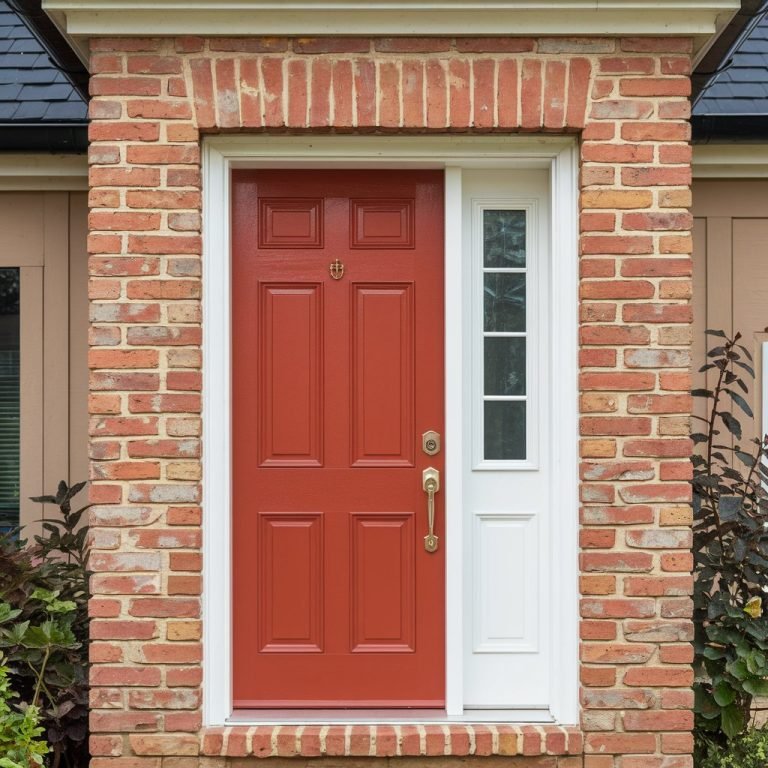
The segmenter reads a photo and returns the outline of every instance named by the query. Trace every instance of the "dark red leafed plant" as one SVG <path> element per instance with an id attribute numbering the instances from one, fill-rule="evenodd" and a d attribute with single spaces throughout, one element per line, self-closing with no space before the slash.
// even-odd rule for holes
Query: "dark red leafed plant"
<path id="1" fill-rule="evenodd" d="M 729 339 L 722 331 L 706 331 L 719 342 L 708 353 L 708 362 L 700 369 L 714 379 L 712 388 L 694 390 L 693 395 L 707 402 L 707 416 L 697 417 L 702 427 L 691 436 L 698 447 L 693 457 L 695 586 L 694 593 L 695 649 L 695 706 L 698 750 L 704 755 L 708 745 L 721 744 L 745 731 L 749 724 L 754 698 L 768 695 L 768 620 L 763 612 L 764 591 L 768 582 L 768 497 L 766 493 L 768 444 L 764 439 L 744 437 L 741 419 L 755 419 L 747 398 L 755 375 L 750 351 L 740 343 L 740 333 Z"/>

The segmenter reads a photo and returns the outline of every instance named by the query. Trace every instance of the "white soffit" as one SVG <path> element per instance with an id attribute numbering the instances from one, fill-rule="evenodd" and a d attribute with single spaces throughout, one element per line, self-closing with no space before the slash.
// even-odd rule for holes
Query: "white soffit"
<path id="1" fill-rule="evenodd" d="M 0 154 L 0 191 L 66 190 L 75 191 L 88 189 L 88 164 L 87 155 L 16 154 Z"/>
<path id="2" fill-rule="evenodd" d="M 697 51 L 707 46 L 739 9 L 741 0 L 486 0 L 482 2 L 468 0 L 42 0 L 42 7 L 84 56 L 87 52 L 87 38 L 99 36 L 154 36 L 191 35 L 228 36 L 416 35 L 453 36 L 487 35 L 495 36 L 570 35 L 670 35 L 694 37 Z"/>
<path id="3" fill-rule="evenodd" d="M 768 144 L 708 144 L 694 146 L 693 153 L 693 178 L 708 179 L 768 178 Z"/>

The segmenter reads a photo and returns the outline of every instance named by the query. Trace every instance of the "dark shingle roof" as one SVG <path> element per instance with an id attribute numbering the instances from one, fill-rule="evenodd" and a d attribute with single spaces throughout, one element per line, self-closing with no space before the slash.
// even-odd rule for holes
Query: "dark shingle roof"
<path id="1" fill-rule="evenodd" d="M 701 93 L 694 106 L 693 116 L 768 115 L 768 13 L 764 10 L 759 15 L 751 27 L 747 27 L 743 38 L 729 57 L 722 63 L 722 71 L 712 77 Z"/>
<path id="2" fill-rule="evenodd" d="M 0 123 L 83 123 L 86 119 L 88 106 L 66 77 L 52 62 L 44 49 L 21 18 L 4 0 L 0 0 Z"/>

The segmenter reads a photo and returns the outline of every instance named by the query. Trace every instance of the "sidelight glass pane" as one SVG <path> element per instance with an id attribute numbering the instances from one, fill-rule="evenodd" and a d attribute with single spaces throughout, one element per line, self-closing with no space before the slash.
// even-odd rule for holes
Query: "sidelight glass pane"
<path id="1" fill-rule="evenodd" d="M 489 268 L 521 268 L 526 266 L 526 218 L 525 211 L 519 210 L 483 210 L 483 219 L 484 267 Z"/>
<path id="2" fill-rule="evenodd" d="M 526 338 L 510 337 L 486 337 L 484 341 L 484 394 L 499 396 L 518 396 L 526 394 Z"/>
<path id="3" fill-rule="evenodd" d="M 0 533 L 9 530 L 19 525 L 20 435 L 20 375 L 19 268 L 0 269 Z"/>
<path id="4" fill-rule="evenodd" d="M 484 331 L 489 332 L 525 332 L 526 314 L 526 274 L 512 273 L 484 273 Z"/>
<path id="5" fill-rule="evenodd" d="M 526 403 L 522 401 L 485 401 L 484 406 L 484 456 L 486 460 L 524 460 L 526 456 Z"/>

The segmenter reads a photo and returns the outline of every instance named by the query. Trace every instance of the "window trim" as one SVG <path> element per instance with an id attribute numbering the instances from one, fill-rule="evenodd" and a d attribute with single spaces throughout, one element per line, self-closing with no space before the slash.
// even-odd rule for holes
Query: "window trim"
<path id="1" fill-rule="evenodd" d="M 578 400 L 577 357 L 578 299 L 577 154 L 575 141 L 569 138 L 475 137 L 324 137 L 231 136 L 205 138 L 203 145 L 203 379 L 203 536 L 204 726 L 219 726 L 232 724 L 232 697 L 231 604 L 220 596 L 231 595 L 231 563 L 230 410 L 231 404 L 230 303 L 230 170 L 239 167 L 280 167 L 445 168 L 445 235 L 446 435 L 446 476 L 452 478 L 446 497 L 446 710 L 443 722 L 464 720 L 462 673 L 464 623 L 462 594 L 464 577 L 462 518 L 463 415 L 468 393 L 462 392 L 462 317 L 453 309 L 461 304 L 465 264 L 462 255 L 462 168 L 550 168 L 551 194 L 550 233 L 553 261 L 559 265 L 553 276 L 553 327 L 570 331 L 553 334 L 551 354 L 558 362 L 558 396 L 553 398 L 553 413 L 563 436 L 556 447 L 559 468 L 553 495 L 561 501 L 562 522 L 551 544 L 553 579 L 560 581 L 553 593 L 554 635 L 571 638 L 553 659 L 551 709 L 538 721 L 572 725 L 578 721 Z M 536 713 L 508 711 L 499 716 L 506 720 L 536 719 Z M 352 722 L 348 712 L 339 721 Z"/>

